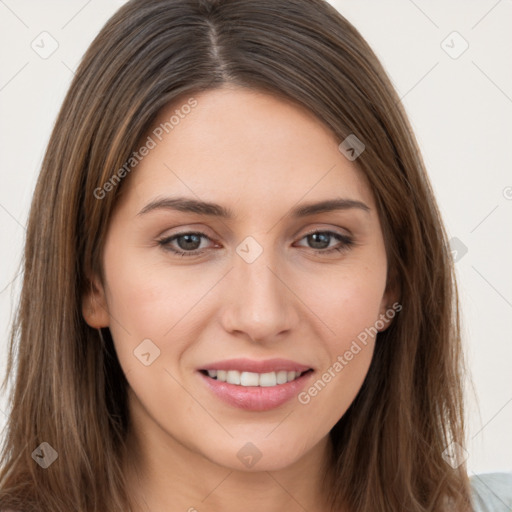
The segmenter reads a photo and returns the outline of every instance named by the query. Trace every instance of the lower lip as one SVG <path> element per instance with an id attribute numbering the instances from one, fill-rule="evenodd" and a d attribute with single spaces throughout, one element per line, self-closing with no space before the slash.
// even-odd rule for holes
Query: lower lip
<path id="1" fill-rule="evenodd" d="M 242 386 L 216 380 L 209 377 L 200 372 L 199 373 L 209 388 L 222 400 L 232 406 L 249 411 L 264 411 L 273 409 L 282 405 L 298 395 L 312 375 L 313 371 L 308 371 L 295 380 L 287 383 L 274 386 L 265 387 L 255 386 Z"/>

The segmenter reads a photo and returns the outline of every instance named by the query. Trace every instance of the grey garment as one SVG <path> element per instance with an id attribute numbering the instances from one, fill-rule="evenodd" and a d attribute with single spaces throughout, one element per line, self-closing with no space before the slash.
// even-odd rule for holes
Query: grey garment
<path id="1" fill-rule="evenodd" d="M 470 477 L 472 490 L 473 508 L 473 512 L 512 512 L 512 473 L 498 472 L 494 473 L 478 474 Z"/>

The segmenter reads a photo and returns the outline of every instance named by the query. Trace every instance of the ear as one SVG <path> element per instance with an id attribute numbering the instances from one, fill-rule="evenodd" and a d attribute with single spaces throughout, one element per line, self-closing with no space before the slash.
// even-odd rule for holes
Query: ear
<path id="1" fill-rule="evenodd" d="M 379 312 L 379 318 L 376 323 L 379 332 L 383 332 L 389 327 L 397 313 L 403 308 L 400 302 L 400 297 L 397 280 L 393 279 L 392 281 L 389 281 L 382 299 Z"/>
<path id="2" fill-rule="evenodd" d="M 110 318 L 105 293 L 104 287 L 100 279 L 96 276 L 89 279 L 89 286 L 83 294 L 82 297 L 82 314 L 87 324 L 96 329 L 109 326 Z"/>

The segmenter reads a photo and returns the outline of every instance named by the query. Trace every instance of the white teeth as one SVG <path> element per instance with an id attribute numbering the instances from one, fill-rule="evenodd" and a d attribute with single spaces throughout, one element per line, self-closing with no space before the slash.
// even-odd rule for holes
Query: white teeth
<path id="1" fill-rule="evenodd" d="M 240 380 L 240 384 L 243 386 L 259 386 L 259 375 L 258 373 L 248 372 L 242 372 Z"/>
<path id="2" fill-rule="evenodd" d="M 265 387 L 275 386 L 277 383 L 277 377 L 275 372 L 268 372 L 270 373 L 266 373 L 260 374 L 260 386 Z"/>
<path id="3" fill-rule="evenodd" d="M 235 370 L 228 370 L 227 373 L 226 382 L 233 384 L 240 385 L 240 372 Z"/>
<path id="4" fill-rule="evenodd" d="M 287 382 L 288 380 L 287 376 L 288 372 L 286 371 L 279 371 L 278 373 L 277 371 L 276 378 L 277 384 L 283 384 Z"/>
<path id="5" fill-rule="evenodd" d="M 299 377 L 303 373 L 292 371 L 286 371 L 284 370 L 276 372 L 259 373 L 233 370 L 226 371 L 224 370 L 208 370 L 208 376 L 220 381 L 236 385 L 246 386 L 254 386 L 269 387 L 284 384 L 292 381 Z"/>

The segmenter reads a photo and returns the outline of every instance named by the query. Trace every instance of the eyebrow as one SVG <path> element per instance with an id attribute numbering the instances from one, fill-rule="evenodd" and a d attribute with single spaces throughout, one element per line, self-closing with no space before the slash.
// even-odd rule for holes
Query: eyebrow
<path id="1" fill-rule="evenodd" d="M 190 213 L 194 213 L 202 215 L 219 217 L 225 219 L 233 219 L 234 215 L 233 211 L 216 203 L 200 201 L 192 198 L 176 197 L 177 198 L 165 197 L 155 199 L 146 205 L 137 215 L 143 215 L 156 210 L 173 210 Z M 335 198 L 318 202 L 303 204 L 292 209 L 288 214 L 294 218 L 301 218 L 321 213 L 341 210 L 358 209 L 368 212 L 371 210 L 366 204 L 358 200 L 342 198 Z"/>

